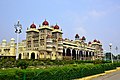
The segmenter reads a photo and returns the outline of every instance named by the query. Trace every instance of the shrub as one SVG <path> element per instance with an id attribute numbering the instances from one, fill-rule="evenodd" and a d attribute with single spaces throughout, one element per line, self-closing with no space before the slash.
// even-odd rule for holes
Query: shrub
<path id="1" fill-rule="evenodd" d="M 28 65 L 27 61 L 23 60 L 21 60 L 17 63 L 17 67 L 20 67 L 21 69 L 25 69 L 29 66 Z"/>

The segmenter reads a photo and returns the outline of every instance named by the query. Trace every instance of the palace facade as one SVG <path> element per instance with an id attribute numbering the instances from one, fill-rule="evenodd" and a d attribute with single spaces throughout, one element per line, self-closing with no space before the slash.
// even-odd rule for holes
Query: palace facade
<path id="1" fill-rule="evenodd" d="M 30 28 L 27 28 L 26 33 L 26 39 L 19 43 L 19 51 L 18 49 L 19 55 L 19 59 L 47 59 L 56 60 L 54 59 L 60 60 L 64 59 L 71 60 L 90 60 L 101 59 L 105 56 L 103 56 L 103 52 L 102 43 L 98 40 L 96 40 L 96 39 L 92 41 L 87 43 L 86 40 L 86 38 L 84 36 L 80 38 L 80 37 L 77 33 L 75 36 L 75 40 L 70 40 L 66 38 L 64 40 L 62 36 L 63 33 L 59 26 L 57 24 L 54 26 L 50 26 L 48 22 L 46 20 L 41 24 L 43 25 L 39 25 L 39 28 L 36 28 L 36 25 L 34 23 L 30 25 Z M 8 44 L 6 40 L 3 40 L 1 44 L 0 45 L 0 57 L 15 57 L 16 55 L 16 46 L 15 39 L 12 38 Z"/>

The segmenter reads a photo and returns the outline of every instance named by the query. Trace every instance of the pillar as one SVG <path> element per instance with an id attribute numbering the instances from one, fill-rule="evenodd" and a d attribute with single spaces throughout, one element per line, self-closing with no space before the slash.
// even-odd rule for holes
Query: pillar
<path id="1" fill-rule="evenodd" d="M 31 59 L 31 53 L 29 53 L 29 59 Z"/>
<path id="2" fill-rule="evenodd" d="M 89 50 L 88 52 L 88 61 L 90 59 Z"/>
<path id="3" fill-rule="evenodd" d="M 84 51 L 84 60 L 86 60 L 86 51 Z"/>
<path id="4" fill-rule="evenodd" d="M 37 53 L 35 53 L 35 59 L 37 59 Z"/>
<path id="5" fill-rule="evenodd" d="M 71 55 L 71 61 L 72 59 L 72 49 L 70 49 Z"/>
<path id="6" fill-rule="evenodd" d="M 76 51 L 76 61 L 77 59 L 77 49 Z"/>
<path id="7" fill-rule="evenodd" d="M 66 56 L 66 47 L 65 49 L 65 58 Z"/>
<path id="8" fill-rule="evenodd" d="M 46 52 L 44 52 L 44 59 L 46 59 Z"/>
<path id="9" fill-rule="evenodd" d="M 78 60 L 80 60 L 79 49 L 78 51 Z"/>

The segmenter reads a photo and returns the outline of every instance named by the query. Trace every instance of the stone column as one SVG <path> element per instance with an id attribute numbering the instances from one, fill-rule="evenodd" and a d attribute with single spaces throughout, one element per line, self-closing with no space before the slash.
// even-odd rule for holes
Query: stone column
<path id="1" fill-rule="evenodd" d="M 71 61 L 72 59 L 72 49 L 70 49 L 71 55 Z"/>
<path id="2" fill-rule="evenodd" d="M 88 50 L 88 61 L 90 59 L 89 52 Z"/>
<path id="3" fill-rule="evenodd" d="M 35 59 L 37 59 L 37 54 L 35 52 Z"/>
<path id="4" fill-rule="evenodd" d="M 46 59 L 46 52 L 44 52 L 44 59 Z"/>
<path id="5" fill-rule="evenodd" d="M 31 59 L 31 53 L 29 53 L 29 59 Z"/>
<path id="6" fill-rule="evenodd" d="M 65 49 L 65 58 L 66 56 L 66 47 Z"/>
<path id="7" fill-rule="evenodd" d="M 84 60 L 86 60 L 86 51 L 84 51 Z"/>
<path id="8" fill-rule="evenodd" d="M 78 60 L 80 60 L 79 49 L 78 51 Z"/>
<path id="9" fill-rule="evenodd" d="M 76 51 L 76 61 L 77 59 L 77 49 Z"/>

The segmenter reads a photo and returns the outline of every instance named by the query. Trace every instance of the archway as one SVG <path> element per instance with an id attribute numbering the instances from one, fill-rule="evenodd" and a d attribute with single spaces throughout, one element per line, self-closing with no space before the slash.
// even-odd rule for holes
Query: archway
<path id="1" fill-rule="evenodd" d="M 66 56 L 71 56 L 70 49 L 68 47 L 66 51 Z"/>
<path id="2" fill-rule="evenodd" d="M 81 60 L 83 60 L 84 55 L 82 50 L 81 52 L 80 50 L 79 55 Z"/>
<path id="3" fill-rule="evenodd" d="M 92 56 L 95 56 L 93 51 Z"/>
<path id="4" fill-rule="evenodd" d="M 65 49 L 63 49 L 63 56 L 65 56 Z"/>
<path id="5" fill-rule="evenodd" d="M 22 55 L 22 54 L 20 52 L 19 57 L 20 60 Z"/>
<path id="6" fill-rule="evenodd" d="M 31 53 L 31 59 L 35 59 L 35 53 Z"/>
<path id="7" fill-rule="evenodd" d="M 92 57 L 91 51 L 90 53 L 89 51 L 89 56 Z"/>
<path id="8" fill-rule="evenodd" d="M 72 51 L 72 59 L 75 60 L 76 60 L 76 52 L 74 48 Z"/>
<path id="9" fill-rule="evenodd" d="M 88 57 L 88 51 L 86 51 L 86 57 Z"/>

